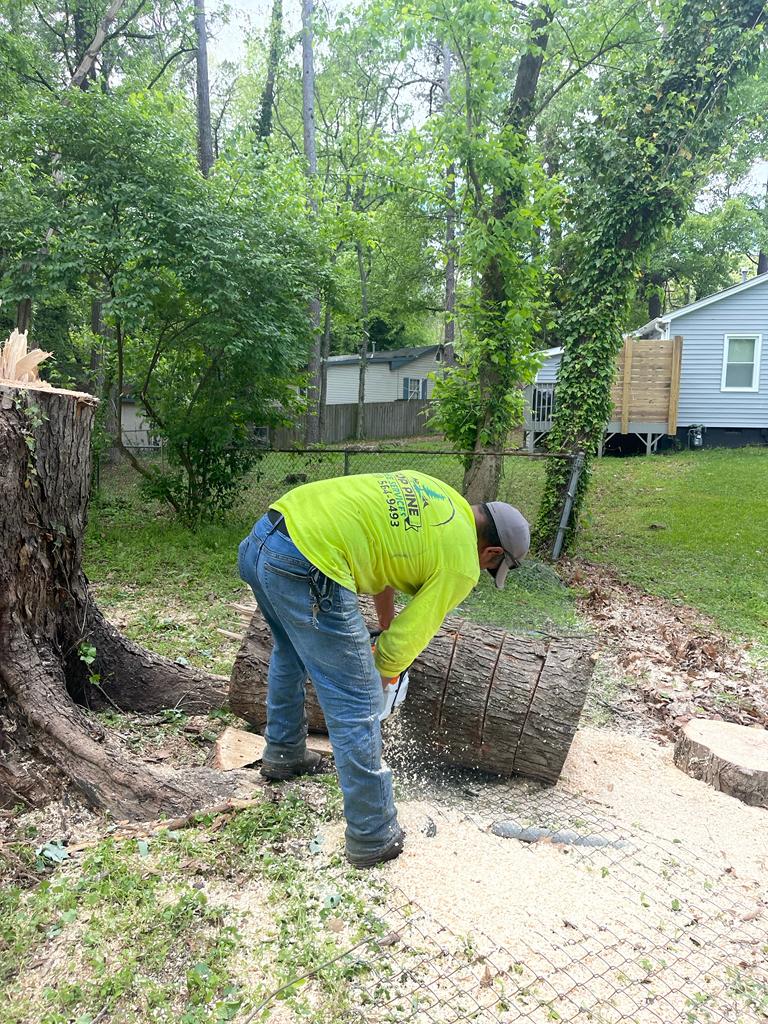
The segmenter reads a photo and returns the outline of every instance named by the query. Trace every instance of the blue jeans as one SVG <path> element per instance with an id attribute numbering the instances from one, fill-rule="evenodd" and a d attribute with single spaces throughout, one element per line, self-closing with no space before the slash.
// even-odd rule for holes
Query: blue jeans
<path id="1" fill-rule="evenodd" d="M 398 831 L 391 772 L 382 759 L 379 715 L 383 701 L 382 680 L 374 665 L 369 636 L 355 593 L 331 582 L 325 611 L 317 608 L 307 573 L 314 568 L 286 535 L 281 532 L 264 515 L 239 547 L 238 566 L 241 578 L 251 586 L 260 609 L 271 630 L 274 642 L 268 673 L 265 762 L 291 765 L 302 761 L 306 750 L 305 679 L 311 678 L 327 724 L 344 801 L 347 849 L 356 854 L 374 853 L 385 848 Z"/>

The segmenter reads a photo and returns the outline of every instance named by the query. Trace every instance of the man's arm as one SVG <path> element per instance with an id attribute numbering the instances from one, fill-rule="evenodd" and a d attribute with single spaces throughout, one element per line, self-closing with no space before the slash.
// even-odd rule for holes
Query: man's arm
<path id="1" fill-rule="evenodd" d="M 424 649 L 442 625 L 445 615 L 458 605 L 471 591 L 477 580 L 451 571 L 438 571 L 421 587 L 408 604 L 394 619 L 390 628 L 384 631 L 377 640 L 375 654 L 376 667 L 383 677 L 394 677 L 406 669 Z"/>
<path id="2" fill-rule="evenodd" d="M 388 587 L 378 594 L 374 595 L 374 600 L 378 621 L 382 630 L 387 630 L 391 624 L 395 616 L 394 595 L 394 588 Z"/>

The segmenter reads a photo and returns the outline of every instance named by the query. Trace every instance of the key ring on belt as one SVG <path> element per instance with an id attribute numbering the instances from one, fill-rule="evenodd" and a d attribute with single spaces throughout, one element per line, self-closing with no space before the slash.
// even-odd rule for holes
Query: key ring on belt
<path id="1" fill-rule="evenodd" d="M 315 600 L 316 606 L 320 612 L 327 613 L 331 611 L 333 604 L 331 594 L 333 585 L 333 581 L 323 574 L 318 568 L 313 566 L 308 573 L 308 578 L 309 586 Z"/>

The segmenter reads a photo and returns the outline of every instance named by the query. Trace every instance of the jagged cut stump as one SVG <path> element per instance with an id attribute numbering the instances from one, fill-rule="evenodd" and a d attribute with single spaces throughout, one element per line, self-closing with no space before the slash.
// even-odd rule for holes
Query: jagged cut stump
<path id="1" fill-rule="evenodd" d="M 693 719 L 685 725 L 675 745 L 674 762 L 686 774 L 750 805 L 768 808 L 768 731 L 715 720 Z"/>
<path id="2" fill-rule="evenodd" d="M 557 782 L 577 727 L 593 670 L 591 642 L 585 638 L 514 635 L 501 629 L 492 629 L 451 617 L 410 669 L 409 696 L 400 713 L 412 740 L 421 743 L 444 762 L 456 766 L 477 768 L 504 775 L 519 774 L 548 782 Z M 267 667 L 271 650 L 271 633 L 259 612 L 254 613 L 233 669 L 230 686 L 230 708 L 258 728 L 265 724 Z M 310 731 L 327 731 L 314 690 L 308 684 L 306 705 Z"/>
<path id="3" fill-rule="evenodd" d="M 0 379 L 0 807 L 42 801 L 64 781 L 73 784 L 91 804 L 108 809 L 118 817 L 140 818 L 189 812 L 228 795 L 237 781 L 207 768 L 171 770 L 142 763 L 90 710 L 106 700 L 123 711 L 174 707 L 200 713 L 225 703 L 227 683 L 140 649 L 106 621 L 91 597 L 82 567 L 83 541 L 90 493 L 91 435 L 98 401 L 88 394 L 48 387 L 30 377 L 39 353 L 26 354 L 26 340 L 15 336 L 0 351 L 0 373 L 15 373 L 21 380 Z M 89 669 L 79 654 L 84 646 L 96 649 L 96 661 Z"/>

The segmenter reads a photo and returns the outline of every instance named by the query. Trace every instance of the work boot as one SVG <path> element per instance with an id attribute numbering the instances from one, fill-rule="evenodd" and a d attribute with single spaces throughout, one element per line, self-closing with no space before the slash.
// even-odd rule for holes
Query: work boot
<path id="1" fill-rule="evenodd" d="M 403 851 L 406 834 L 402 828 L 398 825 L 396 833 L 384 848 L 376 852 L 364 853 L 352 853 L 347 848 L 346 853 L 347 860 L 356 868 L 371 868 L 377 865 L 397 858 Z"/>
<path id="2" fill-rule="evenodd" d="M 286 781 L 296 777 L 308 775 L 317 775 L 330 773 L 332 769 L 328 761 L 319 752 L 307 750 L 302 760 L 291 763 L 270 763 L 262 760 L 261 774 L 264 778 L 274 781 Z"/>

